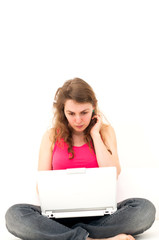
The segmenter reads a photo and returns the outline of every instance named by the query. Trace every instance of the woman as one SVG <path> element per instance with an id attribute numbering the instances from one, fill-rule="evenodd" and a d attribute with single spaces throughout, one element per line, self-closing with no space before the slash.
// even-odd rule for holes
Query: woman
<path id="1" fill-rule="evenodd" d="M 64 82 L 63 86 L 57 90 L 54 103 L 54 118 L 53 127 L 44 134 L 40 148 L 38 170 L 54 170 L 70 168 L 87 167 L 85 168 L 115 166 L 117 170 L 117 178 L 121 170 L 117 152 L 117 144 L 114 130 L 110 124 L 104 124 L 102 120 L 102 115 L 98 110 L 96 97 L 91 87 L 86 82 L 78 78 Z M 41 215 L 40 206 L 36 206 L 27 204 L 18 204 L 11 207 L 6 214 L 6 225 L 9 231 L 16 236 L 25 240 L 76 240 L 104 239 L 115 240 L 134 240 L 133 236 L 143 232 L 149 228 L 153 224 L 155 217 L 155 208 L 151 202 L 145 199 L 137 198 L 133 198 L 118 203 L 118 210 L 113 214 L 100 217 L 75 218 L 59 219 L 49 219 Z"/>

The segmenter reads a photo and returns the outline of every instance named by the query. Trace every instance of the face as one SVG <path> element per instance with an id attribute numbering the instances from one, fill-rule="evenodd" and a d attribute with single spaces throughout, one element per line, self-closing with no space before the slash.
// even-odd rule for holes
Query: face
<path id="1" fill-rule="evenodd" d="M 83 132 L 88 126 L 90 122 L 92 117 L 93 105 L 90 103 L 77 103 L 76 101 L 72 100 L 67 100 L 64 107 L 64 112 L 67 119 L 70 125 L 73 129 L 74 131 L 80 133 L 78 132 Z"/>

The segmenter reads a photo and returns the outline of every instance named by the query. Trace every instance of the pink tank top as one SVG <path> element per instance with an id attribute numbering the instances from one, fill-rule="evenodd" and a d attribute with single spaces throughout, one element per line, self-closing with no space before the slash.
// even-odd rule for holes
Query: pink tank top
<path id="1" fill-rule="evenodd" d="M 60 144 L 55 143 L 55 145 L 53 151 L 52 168 L 53 170 L 57 170 L 71 168 L 94 168 L 98 167 L 97 159 L 95 154 L 94 150 L 89 148 L 88 144 L 85 144 L 79 147 L 75 146 L 73 146 L 74 153 L 74 157 L 73 159 L 69 159 L 68 146 L 62 139 L 60 142 Z"/>

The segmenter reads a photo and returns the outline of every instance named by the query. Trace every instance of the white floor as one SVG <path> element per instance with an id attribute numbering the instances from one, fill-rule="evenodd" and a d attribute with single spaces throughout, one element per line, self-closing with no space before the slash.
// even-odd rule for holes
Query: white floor
<path id="1" fill-rule="evenodd" d="M 138 236 L 136 236 L 136 240 L 159 240 L 159 220 L 156 220 L 152 227 L 144 233 Z M 17 240 L 20 238 L 17 238 L 10 234 L 7 230 L 5 226 L 4 222 L 0 222 L 0 239 L 3 240 Z"/>

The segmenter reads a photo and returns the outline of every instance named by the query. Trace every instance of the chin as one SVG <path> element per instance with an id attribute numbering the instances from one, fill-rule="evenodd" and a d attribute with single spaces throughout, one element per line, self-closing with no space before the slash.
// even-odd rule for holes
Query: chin
<path id="1" fill-rule="evenodd" d="M 74 131 L 75 131 L 79 133 L 85 132 L 83 131 L 86 129 L 84 125 L 83 127 L 79 128 L 75 127 L 74 129 L 73 127 Z"/>

